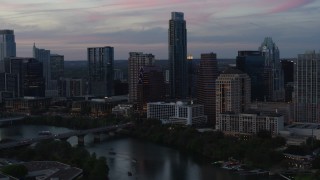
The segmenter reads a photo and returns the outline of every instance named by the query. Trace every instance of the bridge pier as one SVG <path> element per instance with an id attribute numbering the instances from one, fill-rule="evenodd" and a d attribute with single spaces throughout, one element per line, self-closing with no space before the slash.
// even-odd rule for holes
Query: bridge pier
<path id="1" fill-rule="evenodd" d="M 84 136 L 86 135 L 80 135 L 76 136 L 78 137 L 78 146 L 84 146 Z"/>
<path id="2" fill-rule="evenodd" d="M 100 138 L 100 133 L 94 133 L 94 143 L 99 143 L 101 139 Z"/>

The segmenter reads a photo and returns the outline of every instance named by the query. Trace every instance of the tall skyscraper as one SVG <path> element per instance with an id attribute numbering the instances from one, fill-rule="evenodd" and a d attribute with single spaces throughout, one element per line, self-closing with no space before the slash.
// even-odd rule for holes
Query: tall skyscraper
<path id="1" fill-rule="evenodd" d="M 200 104 L 204 105 L 204 114 L 207 115 L 208 119 L 208 124 L 215 126 L 216 114 L 216 93 L 215 95 L 216 90 L 215 87 L 216 79 L 218 75 L 218 71 L 216 55 L 215 53 L 209 53 L 207 54 L 201 54 L 201 58 L 200 62 L 198 79 L 197 84 L 197 96 L 198 104 Z"/>
<path id="2" fill-rule="evenodd" d="M 16 55 L 16 47 L 14 31 L 12 30 L 0 30 L 0 73 L 6 72 L 5 71 L 4 59 L 7 57 L 15 57 Z"/>
<path id="3" fill-rule="evenodd" d="M 320 53 L 316 53 L 314 52 L 307 52 L 304 54 L 300 54 L 299 53 L 294 72 L 295 73 L 294 80 L 294 115 L 295 121 L 299 122 L 312 123 L 320 123 L 320 90 L 319 92 L 320 86 Z"/>
<path id="4" fill-rule="evenodd" d="M 249 108 L 251 96 L 251 85 L 250 78 L 248 75 L 237 69 L 229 68 L 219 75 L 216 81 L 216 128 L 221 129 L 219 122 L 220 122 L 220 114 L 227 113 L 231 112 L 236 114 L 243 112 Z"/>
<path id="5" fill-rule="evenodd" d="M 261 52 L 265 59 L 264 81 L 265 85 L 264 84 L 265 92 L 265 99 L 269 101 L 277 101 L 284 100 L 284 92 L 283 73 L 281 67 L 280 60 L 279 58 L 280 54 L 279 50 L 275 43 L 273 41 L 271 37 L 266 37 L 263 42 L 259 48 L 260 53 Z"/>
<path id="6" fill-rule="evenodd" d="M 265 99 L 264 88 L 265 90 L 264 83 L 264 76 L 265 58 L 260 51 L 238 51 L 238 55 L 236 59 L 236 67 L 243 72 L 248 74 L 251 80 L 251 97 L 252 101 L 262 101 Z"/>
<path id="7" fill-rule="evenodd" d="M 51 77 L 50 66 L 50 50 L 42 49 L 37 48 L 34 43 L 33 48 L 33 57 L 38 60 L 38 61 L 42 63 L 43 67 L 43 76 L 45 80 L 45 88 L 46 90 L 50 88 Z"/>
<path id="8" fill-rule="evenodd" d="M 143 66 L 154 65 L 155 61 L 155 59 L 154 55 L 150 54 L 144 54 L 141 52 L 131 52 L 129 53 L 128 66 L 128 77 L 129 97 L 129 102 L 132 103 L 137 103 L 138 99 L 137 93 L 137 86 L 139 82 L 139 78 L 141 70 Z"/>
<path id="9" fill-rule="evenodd" d="M 169 20 L 169 28 L 168 37 L 169 51 L 170 85 L 170 94 L 171 98 L 182 99 L 186 98 L 188 95 L 188 72 L 187 49 L 187 37 L 186 22 L 184 19 L 184 14 L 181 12 L 171 12 L 171 20 Z"/>
<path id="10" fill-rule="evenodd" d="M 106 47 L 96 47 L 88 48 L 87 50 L 88 62 L 89 84 L 89 94 L 91 94 L 97 96 L 112 96 L 114 93 L 113 79 L 114 75 L 114 48 L 109 46 L 104 46 Z"/>

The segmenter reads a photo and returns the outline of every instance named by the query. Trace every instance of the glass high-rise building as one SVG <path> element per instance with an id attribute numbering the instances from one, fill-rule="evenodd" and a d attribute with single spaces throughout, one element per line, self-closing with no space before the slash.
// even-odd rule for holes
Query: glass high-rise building
<path id="1" fill-rule="evenodd" d="M 316 53 L 314 52 L 307 52 L 304 54 L 299 54 L 298 59 L 295 66 L 294 75 L 294 117 L 296 122 L 315 123 L 320 123 L 320 90 L 319 92 L 320 86 L 320 53 Z"/>
<path id="2" fill-rule="evenodd" d="M 18 89 L 17 96 L 20 97 L 26 96 L 43 97 L 45 96 L 45 82 L 43 76 L 43 68 L 42 63 L 37 60 L 34 58 L 25 58 L 13 57 L 11 58 L 7 58 L 6 61 L 6 72 L 17 75 L 18 79 Z"/>
<path id="3" fill-rule="evenodd" d="M 113 80 L 114 78 L 114 48 L 109 46 L 104 46 L 106 47 L 92 47 L 87 49 L 88 66 L 89 86 L 89 94 L 91 94 L 95 96 L 113 96 L 114 92 Z"/>
<path id="4" fill-rule="evenodd" d="M 171 98 L 179 99 L 183 99 L 188 97 L 188 72 L 187 49 L 187 37 L 186 22 L 184 19 L 184 14 L 181 12 L 171 12 L 171 20 L 169 20 L 169 28 L 168 37 L 169 53 L 170 83 L 170 94 Z"/>
<path id="5" fill-rule="evenodd" d="M 236 59 L 236 67 L 243 72 L 247 73 L 249 76 L 251 80 L 251 97 L 252 101 L 263 101 L 265 98 L 264 89 L 264 76 L 265 58 L 260 51 L 238 51 L 238 55 Z"/>
<path id="6" fill-rule="evenodd" d="M 36 47 L 34 43 L 33 48 L 33 57 L 38 60 L 38 61 L 42 63 L 43 67 L 43 76 L 45 80 L 45 88 L 46 90 L 49 89 L 51 80 L 50 63 L 50 50 L 42 49 Z"/>
<path id="7" fill-rule="evenodd" d="M 0 30 L 0 73 L 6 72 L 5 71 L 4 59 L 7 57 L 15 57 L 16 55 L 16 47 L 14 31 L 12 30 Z"/>
<path id="8" fill-rule="evenodd" d="M 284 92 L 283 73 L 281 68 L 280 59 L 280 53 L 279 49 L 273 41 L 271 37 L 266 37 L 263 42 L 259 48 L 260 53 L 261 52 L 265 59 L 264 78 L 265 96 L 265 100 L 270 101 L 279 101 L 284 100 Z"/>

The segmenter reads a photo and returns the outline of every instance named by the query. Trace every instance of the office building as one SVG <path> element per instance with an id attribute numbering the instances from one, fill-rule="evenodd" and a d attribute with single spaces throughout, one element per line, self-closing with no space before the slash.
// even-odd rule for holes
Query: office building
<path id="1" fill-rule="evenodd" d="M 54 54 L 50 54 L 50 71 L 51 75 L 50 76 L 51 78 L 51 82 L 49 86 L 49 89 L 56 90 L 58 90 L 58 81 L 59 79 L 64 77 L 64 56 L 62 55 Z"/>
<path id="2" fill-rule="evenodd" d="M 216 81 L 216 128 L 219 129 L 221 128 L 219 123 L 220 121 L 220 113 L 231 112 L 236 114 L 243 112 L 249 108 L 251 96 L 251 82 L 249 76 L 241 71 L 237 69 L 233 68 L 229 68 L 222 72 L 218 77 Z"/>
<path id="3" fill-rule="evenodd" d="M 12 93 L 12 97 L 18 97 L 19 85 L 18 76 L 17 74 L 5 73 L 0 73 L 0 92 Z"/>
<path id="4" fill-rule="evenodd" d="M 4 62 L 5 58 L 10 57 L 15 57 L 16 55 L 16 47 L 14 31 L 12 30 L 0 30 L 0 73 L 1 73 L 5 72 L 5 67 Z"/>
<path id="5" fill-rule="evenodd" d="M 236 59 L 236 65 L 237 69 L 238 69 L 247 74 L 248 74 L 251 80 L 251 100 L 254 101 L 264 101 L 265 97 L 264 90 L 265 89 L 264 84 L 264 75 L 265 59 L 261 52 L 259 51 L 238 51 L 238 55 Z"/>
<path id="6" fill-rule="evenodd" d="M 154 65 L 155 61 L 155 59 L 154 55 L 150 54 L 145 54 L 141 52 L 131 52 L 129 53 L 128 66 L 128 77 L 129 97 L 129 102 L 132 103 L 137 103 L 138 99 L 138 95 L 137 86 L 139 82 L 139 77 L 141 73 L 140 74 L 142 66 Z"/>
<path id="7" fill-rule="evenodd" d="M 112 47 L 106 46 L 104 47 L 95 47 L 89 48 L 87 49 L 88 63 L 89 88 L 89 94 L 96 96 L 112 96 L 114 93 L 114 88 L 113 84 L 114 76 L 114 48 Z"/>
<path id="8" fill-rule="evenodd" d="M 320 90 L 319 92 L 320 84 L 320 53 L 316 53 L 313 51 L 311 52 L 307 52 L 304 54 L 300 54 L 299 53 L 294 72 L 295 73 L 294 80 L 294 117 L 296 122 L 311 123 L 320 123 Z"/>
<path id="9" fill-rule="evenodd" d="M 33 57 L 37 60 L 42 63 L 43 67 L 43 76 L 45 80 L 45 89 L 48 90 L 50 86 L 51 79 L 50 64 L 50 50 L 42 49 L 36 47 L 34 43 L 33 48 Z"/>
<path id="10" fill-rule="evenodd" d="M 260 53 L 261 52 L 265 59 L 264 80 L 265 85 L 264 86 L 265 91 L 264 92 L 266 101 L 280 101 L 284 100 L 284 92 L 283 73 L 281 67 L 280 60 L 279 58 L 280 54 L 279 49 L 273 41 L 271 37 L 266 37 L 263 42 L 259 48 Z"/>
<path id="11" fill-rule="evenodd" d="M 233 135 L 242 134 L 256 134 L 260 132 L 261 131 L 268 131 L 273 135 L 278 135 L 280 131 L 284 129 L 284 123 L 283 116 L 279 114 L 265 114 L 258 112 L 248 112 L 246 113 L 224 113 L 220 114 L 219 124 L 220 126 L 219 130 L 223 131 L 224 133 Z"/>
<path id="12" fill-rule="evenodd" d="M 207 117 L 204 113 L 204 109 L 203 105 L 188 103 L 179 101 L 177 102 L 166 103 L 164 102 L 156 102 L 148 103 L 147 106 L 147 116 L 148 118 L 152 118 L 160 120 L 164 124 L 174 124 L 198 126 L 202 125 L 206 123 L 207 123 Z"/>
<path id="13" fill-rule="evenodd" d="M 142 114 L 142 112 L 146 112 L 148 102 L 164 101 L 165 99 L 165 85 L 163 73 L 160 67 L 154 66 L 143 66 L 140 70 L 139 78 L 137 88 L 137 99 L 138 101 L 137 108 Z"/>
<path id="14" fill-rule="evenodd" d="M 170 94 L 171 98 L 180 99 L 184 99 L 188 97 L 188 72 L 187 49 L 187 37 L 186 22 L 184 19 L 184 14 L 180 12 L 171 12 L 171 20 L 169 20 L 168 44 L 169 46 L 169 64 L 170 76 L 169 74 L 170 82 Z"/>
<path id="15" fill-rule="evenodd" d="M 8 58 L 5 63 L 6 65 L 6 72 L 12 74 L 14 74 L 18 76 L 18 97 L 28 96 L 43 97 L 45 96 L 45 81 L 42 75 L 43 75 L 43 67 L 42 63 L 37 60 L 33 58 L 22 58 L 17 57 L 13 58 Z"/>
<path id="16" fill-rule="evenodd" d="M 216 55 L 215 53 L 209 53 L 207 54 L 201 54 L 201 57 L 198 75 L 197 88 L 197 97 L 198 103 L 204 105 L 204 114 L 207 115 L 208 119 L 208 123 L 214 127 L 215 126 L 216 114 L 216 90 L 215 85 L 218 74 L 218 71 Z"/>
<path id="17" fill-rule="evenodd" d="M 58 80 L 59 94 L 59 96 L 66 97 L 72 97 L 83 96 L 84 94 L 84 84 L 82 79 L 64 78 L 60 78 L 60 80 Z"/>

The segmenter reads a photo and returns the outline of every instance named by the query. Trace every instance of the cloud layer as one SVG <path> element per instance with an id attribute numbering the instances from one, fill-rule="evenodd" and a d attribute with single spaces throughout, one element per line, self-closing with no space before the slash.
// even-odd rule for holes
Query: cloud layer
<path id="1" fill-rule="evenodd" d="M 65 55 L 65 60 L 86 59 L 86 48 L 93 46 L 115 46 L 115 59 L 127 59 L 129 51 L 141 51 L 155 54 L 157 59 L 167 59 L 167 44 L 168 23 L 171 11 L 179 11 L 184 12 L 187 23 L 188 37 L 188 53 L 198 58 L 201 53 L 214 51 L 222 58 L 235 58 L 238 50 L 256 50 L 265 36 L 271 36 L 280 49 L 281 57 L 296 57 L 297 54 L 309 49 L 320 49 L 320 38 L 318 34 L 320 27 L 318 22 L 320 2 L 313 0 L 217 0 L 213 1 L 203 0 L 112 0 L 105 1 L 99 0 L 44 0 L 40 1 L 32 0 L 25 0 L 21 2 L 14 2 L 10 0 L 2 0 L 0 8 L 0 29 L 15 29 L 18 56 L 31 56 L 32 46 L 34 42 L 41 48 L 49 49 L 53 52 Z"/>

